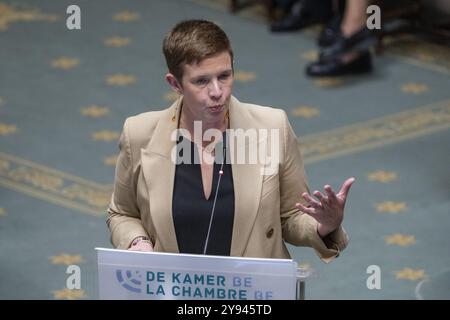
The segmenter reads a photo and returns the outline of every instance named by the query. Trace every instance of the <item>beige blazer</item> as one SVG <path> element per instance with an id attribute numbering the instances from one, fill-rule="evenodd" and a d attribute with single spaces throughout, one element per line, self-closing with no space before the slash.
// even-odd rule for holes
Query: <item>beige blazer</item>
<path id="1" fill-rule="evenodd" d="M 278 136 L 262 135 L 252 142 L 247 138 L 244 143 L 236 143 L 229 152 L 233 160 L 239 151 L 247 151 L 253 148 L 265 148 L 266 153 L 278 152 L 279 163 L 276 167 L 278 172 L 269 172 L 261 160 L 248 164 L 232 164 L 235 198 L 235 211 L 231 247 L 231 256 L 259 257 L 264 258 L 291 258 L 284 242 L 299 246 L 312 246 L 323 261 L 329 262 L 347 246 L 348 238 L 342 226 L 322 240 L 317 232 L 317 222 L 311 217 L 295 208 L 296 202 L 303 201 L 299 195 L 308 189 L 299 143 L 290 125 L 286 114 L 283 110 L 243 103 L 231 96 L 229 108 L 230 129 L 242 129 L 244 133 L 249 129 L 277 129 Z M 179 253 L 172 215 L 172 195 L 174 182 L 175 164 L 171 159 L 171 154 L 176 142 L 171 136 L 177 127 L 182 96 L 170 108 L 160 111 L 143 113 L 126 119 L 119 143 L 120 152 L 117 161 L 113 194 L 108 211 L 109 215 L 107 222 L 111 232 L 111 240 L 114 246 L 121 249 L 127 249 L 135 237 L 148 236 L 154 244 L 155 251 Z"/>

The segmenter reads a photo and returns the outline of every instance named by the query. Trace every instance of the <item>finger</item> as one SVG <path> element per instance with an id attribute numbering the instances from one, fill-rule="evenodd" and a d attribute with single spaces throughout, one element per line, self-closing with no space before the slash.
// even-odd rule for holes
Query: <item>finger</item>
<path id="1" fill-rule="evenodd" d="M 310 215 L 315 215 L 316 212 L 314 208 L 304 206 L 303 204 L 299 203 L 298 203 L 294 206 L 300 210 L 305 213 L 309 214 Z"/>
<path id="2" fill-rule="evenodd" d="M 307 193 L 306 192 L 302 194 L 303 198 L 314 208 L 318 209 L 322 209 L 322 204 L 313 198 Z"/>
<path id="3" fill-rule="evenodd" d="M 324 188 L 327 194 L 328 198 L 330 201 L 331 202 L 335 202 L 337 200 L 336 195 L 334 191 L 330 185 L 325 185 Z"/>
<path id="4" fill-rule="evenodd" d="M 324 206 L 329 206 L 329 202 L 327 197 L 325 196 L 320 192 L 316 190 L 316 191 L 313 192 L 314 196 L 316 196 L 320 201 L 323 207 Z"/>
<path id="5" fill-rule="evenodd" d="M 355 180 L 355 179 L 356 178 L 352 177 L 348 179 L 343 183 L 343 184 L 341 188 L 339 193 L 343 195 L 344 199 L 346 198 L 351 187 Z"/>

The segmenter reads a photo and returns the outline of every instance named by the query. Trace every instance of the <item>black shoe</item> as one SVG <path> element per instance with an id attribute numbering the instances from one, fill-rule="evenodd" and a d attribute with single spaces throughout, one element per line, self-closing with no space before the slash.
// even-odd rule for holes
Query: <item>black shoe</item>
<path id="1" fill-rule="evenodd" d="M 328 47 L 335 43 L 338 39 L 342 37 L 341 30 L 340 26 L 342 21 L 342 17 L 340 16 L 335 16 L 328 22 L 322 30 L 319 36 L 318 40 L 318 44 L 320 48 Z"/>
<path id="2" fill-rule="evenodd" d="M 371 56 L 369 51 L 366 51 L 356 58 L 348 63 L 343 63 L 340 59 L 328 60 L 323 61 L 323 60 L 309 64 L 306 69 L 306 75 L 313 77 L 325 77 L 338 76 L 352 74 L 357 74 L 370 73 L 372 70 L 372 61 Z"/>
<path id="3" fill-rule="evenodd" d="M 320 23 L 329 19 L 329 15 L 328 11 L 324 12 L 317 13 L 317 8 L 313 7 L 318 4 L 315 4 L 309 0 L 300 0 L 295 3 L 292 7 L 291 12 L 288 16 L 280 20 L 273 23 L 269 29 L 273 32 L 279 32 L 294 31 L 302 29 L 315 24 Z"/>
<path id="4" fill-rule="evenodd" d="M 348 38 L 343 36 L 342 34 L 338 35 L 336 40 L 330 46 L 323 48 L 320 54 L 320 60 L 334 60 L 350 52 L 357 52 L 362 53 L 366 51 L 371 47 L 376 44 L 377 40 L 377 35 L 376 31 L 370 30 L 365 27 L 359 31 L 354 34 Z"/>

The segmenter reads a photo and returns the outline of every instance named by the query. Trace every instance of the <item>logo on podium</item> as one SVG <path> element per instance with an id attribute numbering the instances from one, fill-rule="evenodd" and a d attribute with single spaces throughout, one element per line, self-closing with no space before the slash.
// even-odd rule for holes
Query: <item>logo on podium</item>
<path id="1" fill-rule="evenodd" d="M 101 299 L 128 299 L 141 300 L 182 299 L 254 300 L 296 299 L 298 274 L 296 261 L 288 259 L 265 259 L 165 253 L 133 251 L 97 248 L 99 280 L 99 291 Z"/>

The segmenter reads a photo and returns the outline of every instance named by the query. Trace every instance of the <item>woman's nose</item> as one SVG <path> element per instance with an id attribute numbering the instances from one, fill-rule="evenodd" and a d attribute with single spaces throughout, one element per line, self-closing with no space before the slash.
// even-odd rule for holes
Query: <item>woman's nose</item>
<path id="1" fill-rule="evenodd" d="M 209 90 L 209 94 L 213 97 L 220 97 L 222 93 L 222 89 L 220 84 L 218 80 L 215 79 L 210 82 Z"/>

